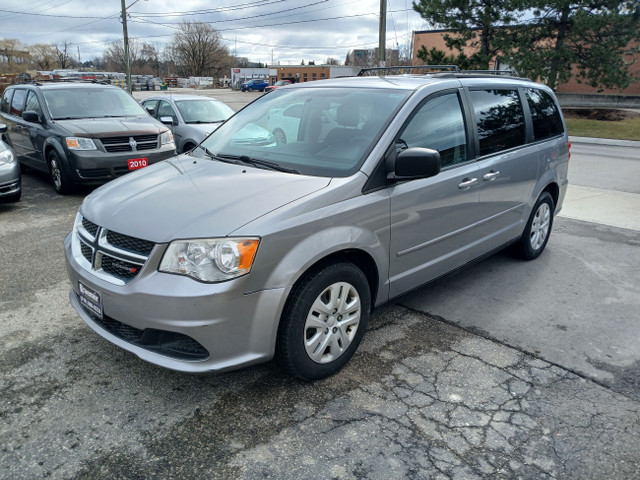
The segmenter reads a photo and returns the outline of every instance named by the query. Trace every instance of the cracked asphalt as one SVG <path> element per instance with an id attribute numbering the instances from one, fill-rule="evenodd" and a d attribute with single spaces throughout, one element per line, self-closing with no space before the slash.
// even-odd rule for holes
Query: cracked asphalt
<path id="1" fill-rule="evenodd" d="M 625 479 L 640 478 L 640 385 L 637 365 L 627 347 L 614 350 L 613 323 L 630 324 L 629 345 L 637 344 L 638 269 L 637 238 L 626 231 L 558 217 L 547 251 L 537 262 L 521 263 L 501 253 L 465 271 L 375 311 L 358 353 L 341 373 L 313 384 L 291 380 L 273 363 L 216 376 L 190 376 L 154 367 L 102 339 L 83 323 L 69 304 L 62 243 L 84 194 L 58 197 L 41 175 L 26 173 L 23 202 L 0 207 L 0 479 L 312 479 Z M 607 282 L 598 283 L 602 270 L 588 282 L 580 266 L 594 265 L 594 251 L 617 251 L 627 264 L 623 279 L 610 272 Z M 546 271 L 555 287 L 535 295 L 514 297 L 512 324 L 504 321 L 504 302 L 496 291 L 520 280 L 520 287 L 537 290 Z M 615 307 L 613 318 L 602 318 L 608 312 L 595 307 L 599 296 Z M 611 287 L 618 294 L 614 303 L 606 292 Z M 585 344 L 602 353 L 586 353 Z M 529 336 L 528 330 L 548 333 Z M 569 286 L 563 273 L 573 278 Z"/>

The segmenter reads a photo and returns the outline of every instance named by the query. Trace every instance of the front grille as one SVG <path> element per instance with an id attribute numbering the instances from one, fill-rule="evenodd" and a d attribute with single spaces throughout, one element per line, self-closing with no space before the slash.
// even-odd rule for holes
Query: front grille
<path id="1" fill-rule="evenodd" d="M 78 169 L 78 173 L 81 178 L 90 179 L 97 178 L 110 177 L 111 175 L 109 169 L 105 168 L 99 168 L 95 169 Z"/>
<path id="2" fill-rule="evenodd" d="M 107 241 L 112 245 L 122 249 L 130 251 L 137 254 L 148 256 L 151 252 L 155 244 L 152 242 L 136 238 L 115 232 L 111 231 L 107 231 Z"/>
<path id="3" fill-rule="evenodd" d="M 124 279 L 130 279 L 135 277 L 141 268 L 140 264 L 123 261 L 109 256 L 103 256 L 101 266 L 103 271 L 111 275 Z"/>
<path id="4" fill-rule="evenodd" d="M 88 246 L 81 241 L 80 244 L 82 254 L 85 259 L 90 263 L 92 262 L 92 256 L 93 250 Z"/>
<path id="5" fill-rule="evenodd" d="M 17 189 L 19 185 L 19 181 L 16 181 L 5 185 L 1 185 L 0 188 L 0 193 L 7 193 Z"/>
<path id="6" fill-rule="evenodd" d="M 82 256 L 86 261 L 85 268 L 94 272 L 98 276 L 112 283 L 123 285 L 135 278 L 142 269 L 155 246 L 153 242 L 133 237 L 105 229 L 83 217 L 81 221 L 83 227 L 76 230 L 76 258 L 80 259 Z"/>
<path id="7" fill-rule="evenodd" d="M 150 351 L 175 359 L 196 361 L 199 360 L 206 360 L 210 355 L 208 351 L 198 342 L 194 339 L 184 334 L 164 330 L 154 329 L 146 329 L 142 330 L 126 324 L 105 315 L 102 319 L 97 317 L 90 311 L 82 307 L 95 323 L 111 334 L 129 343 Z"/>
<path id="8" fill-rule="evenodd" d="M 96 236 L 97 231 L 99 227 L 94 223 L 83 217 L 82 220 L 82 224 L 85 229 L 88 232 L 94 237 Z"/>
<path id="9" fill-rule="evenodd" d="M 111 153 L 126 152 L 143 151 L 152 150 L 158 148 L 158 134 L 146 134 L 148 135 L 127 136 L 109 137 L 100 139 L 106 151 Z M 135 146 L 131 146 L 133 142 Z"/>

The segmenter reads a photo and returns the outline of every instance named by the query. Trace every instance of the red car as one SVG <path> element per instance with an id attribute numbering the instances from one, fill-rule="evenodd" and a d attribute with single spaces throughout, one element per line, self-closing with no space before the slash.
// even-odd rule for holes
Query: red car
<path id="1" fill-rule="evenodd" d="M 284 80 L 277 81 L 274 85 L 266 87 L 264 90 L 264 94 L 272 91 L 280 87 L 292 84 L 293 83 L 292 81 L 287 79 L 282 79 Z"/>

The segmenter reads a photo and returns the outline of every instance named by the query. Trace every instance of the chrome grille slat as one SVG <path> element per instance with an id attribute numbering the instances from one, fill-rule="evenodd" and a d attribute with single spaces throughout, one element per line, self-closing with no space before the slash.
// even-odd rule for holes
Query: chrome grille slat
<path id="1" fill-rule="evenodd" d="M 155 246 L 155 243 L 145 240 L 110 231 L 98 225 L 83 217 L 77 232 L 77 241 L 79 245 L 79 254 L 87 262 L 85 266 L 90 268 L 95 274 L 106 280 L 116 284 L 125 284 L 137 276 L 146 263 Z"/>

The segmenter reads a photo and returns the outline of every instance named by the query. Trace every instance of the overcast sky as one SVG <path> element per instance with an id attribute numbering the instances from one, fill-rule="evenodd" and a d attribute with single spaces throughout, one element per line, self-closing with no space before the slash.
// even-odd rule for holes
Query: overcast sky
<path id="1" fill-rule="evenodd" d="M 375 48 L 378 44 L 380 0 L 171 0 L 127 0 L 129 37 L 153 44 L 160 50 L 171 41 L 179 23 L 185 20 L 207 22 L 220 33 L 231 54 L 266 63 L 298 64 L 312 60 L 319 64 L 330 56 L 343 62 L 348 51 L 357 48 Z M 122 39 L 121 0 L 0 0 L 0 38 L 14 38 L 28 44 L 60 42 L 68 41 L 73 44 L 73 53 L 77 57 L 79 47 L 81 61 L 86 61 L 101 55 L 108 44 Z M 411 31 L 430 28 L 413 9 L 411 0 L 387 0 L 387 49 L 410 44 Z"/>

